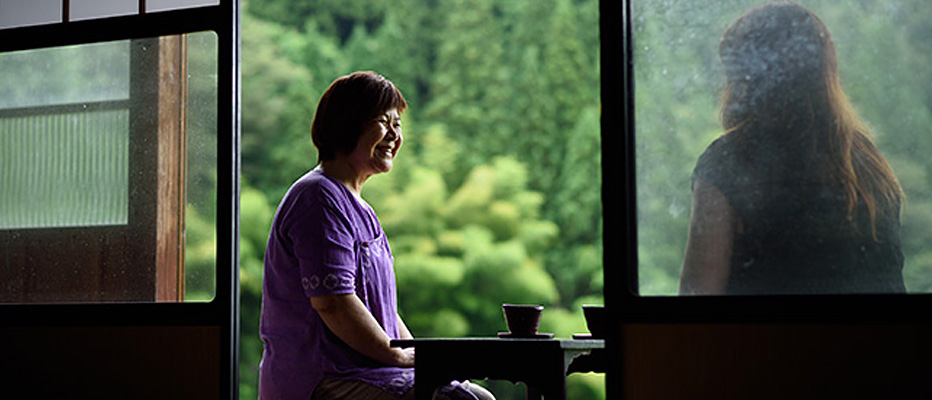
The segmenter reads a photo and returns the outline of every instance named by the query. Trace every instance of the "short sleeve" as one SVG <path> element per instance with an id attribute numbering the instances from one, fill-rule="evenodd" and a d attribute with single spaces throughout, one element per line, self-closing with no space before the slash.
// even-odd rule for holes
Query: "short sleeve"
<path id="1" fill-rule="evenodd" d="M 696 180 L 701 180 L 714 186 L 721 188 L 726 170 L 729 166 L 727 166 L 728 152 L 725 148 L 723 138 L 719 138 L 707 147 L 705 151 L 700 155 L 693 172 L 692 179 L 694 185 Z"/>
<path id="2" fill-rule="evenodd" d="M 743 164 L 739 162 L 738 155 L 735 149 L 735 143 L 728 140 L 728 136 L 722 136 L 711 143 L 698 159 L 692 175 L 693 186 L 696 180 L 700 180 L 715 187 L 721 191 L 736 210 L 741 207 L 735 203 L 742 202 L 744 197 L 748 195 L 742 188 L 748 188 L 751 183 L 751 177 Z"/>
<path id="3" fill-rule="evenodd" d="M 351 220 L 347 217 L 345 200 L 338 191 L 323 185 L 313 185 L 310 189 L 300 195 L 296 209 L 301 210 L 300 216 L 290 223 L 288 235 L 294 247 L 294 253 L 298 261 L 302 288 L 308 297 L 338 294 L 355 293 L 356 266 L 354 229 Z"/>

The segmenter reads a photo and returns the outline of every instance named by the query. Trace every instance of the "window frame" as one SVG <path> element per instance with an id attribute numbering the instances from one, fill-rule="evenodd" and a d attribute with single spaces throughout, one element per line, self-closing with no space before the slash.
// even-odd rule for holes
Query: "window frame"
<path id="1" fill-rule="evenodd" d="M 39 25 L 0 29 L 0 53 L 72 45 L 147 38 L 205 31 L 215 32 L 218 41 L 217 126 L 218 137 L 217 150 L 217 211 L 216 286 L 213 301 L 201 303 L 65 303 L 43 304 L 0 304 L 0 328 L 65 328 L 69 327 L 100 328 L 150 328 L 154 331 L 159 328 L 196 327 L 219 332 L 219 367 L 221 372 L 219 393 L 221 398 L 235 398 L 237 391 L 237 363 L 239 303 L 238 261 L 240 140 L 239 131 L 239 3 L 235 0 L 221 0 L 217 5 L 87 20 Z M 66 12 L 70 2 L 63 1 Z M 66 228 L 72 230 L 101 228 Z"/>

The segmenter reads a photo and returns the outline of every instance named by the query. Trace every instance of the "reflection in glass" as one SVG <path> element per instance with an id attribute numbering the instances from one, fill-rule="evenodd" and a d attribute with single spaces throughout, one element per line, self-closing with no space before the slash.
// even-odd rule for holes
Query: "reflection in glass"
<path id="1" fill-rule="evenodd" d="M 651 295 L 732 293 L 737 294 L 857 293 L 929 291 L 927 251 L 915 238 L 929 236 L 909 216 L 916 202 L 927 205 L 925 141 L 921 133 L 932 120 L 925 102 L 928 95 L 918 83 L 922 23 L 915 15 L 932 11 L 915 2 L 863 1 L 856 5 L 817 1 L 801 2 L 837 30 L 830 35 L 816 17 L 789 3 L 765 7 L 730 25 L 756 3 L 730 0 L 703 8 L 690 4 L 644 1 L 635 3 L 634 30 L 636 86 L 640 294 Z M 899 182 L 910 199 L 901 227 L 898 219 L 903 196 Z M 894 68 L 886 62 L 900 59 Z"/>
<path id="2" fill-rule="evenodd" d="M 721 114 L 724 133 L 700 157 L 693 175 L 693 207 L 681 281 L 681 294 L 759 294 L 866 293 L 905 292 L 901 273 L 903 257 L 900 245 L 899 216 L 902 191 L 887 162 L 869 138 L 869 130 L 849 104 L 841 88 L 837 72 L 837 60 L 830 34 L 816 15 L 793 3 L 778 3 L 753 9 L 729 27 L 722 40 L 719 51 L 727 75 Z"/>

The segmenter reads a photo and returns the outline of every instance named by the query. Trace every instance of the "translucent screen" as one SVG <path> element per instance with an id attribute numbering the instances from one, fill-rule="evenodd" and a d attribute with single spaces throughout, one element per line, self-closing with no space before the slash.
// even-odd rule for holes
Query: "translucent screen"
<path id="1" fill-rule="evenodd" d="M 932 169 L 929 128 L 932 124 L 928 21 L 932 11 L 925 1 L 799 1 L 800 7 L 789 5 L 763 7 L 756 1 L 677 2 L 644 0 L 633 2 L 633 35 L 636 97 L 636 139 L 639 293 L 643 295 L 714 294 L 805 294 L 929 292 L 932 288 L 929 217 L 932 204 L 928 175 Z"/>

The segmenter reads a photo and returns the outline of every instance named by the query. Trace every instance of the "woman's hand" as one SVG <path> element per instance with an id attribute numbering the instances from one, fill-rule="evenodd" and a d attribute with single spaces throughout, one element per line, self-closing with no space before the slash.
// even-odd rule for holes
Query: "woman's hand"
<path id="1" fill-rule="evenodd" d="M 398 351 L 398 358 L 396 361 L 395 365 L 401 367 L 414 367 L 415 363 L 415 349 L 413 348 L 394 349 Z"/>
<path id="2" fill-rule="evenodd" d="M 338 337 L 353 349 L 370 358 L 388 365 L 407 367 L 414 366 L 414 349 L 402 349 L 390 347 L 390 338 L 358 297 L 354 294 L 340 294 L 314 297 L 310 299 L 312 306 L 318 313 L 328 328 Z"/>

